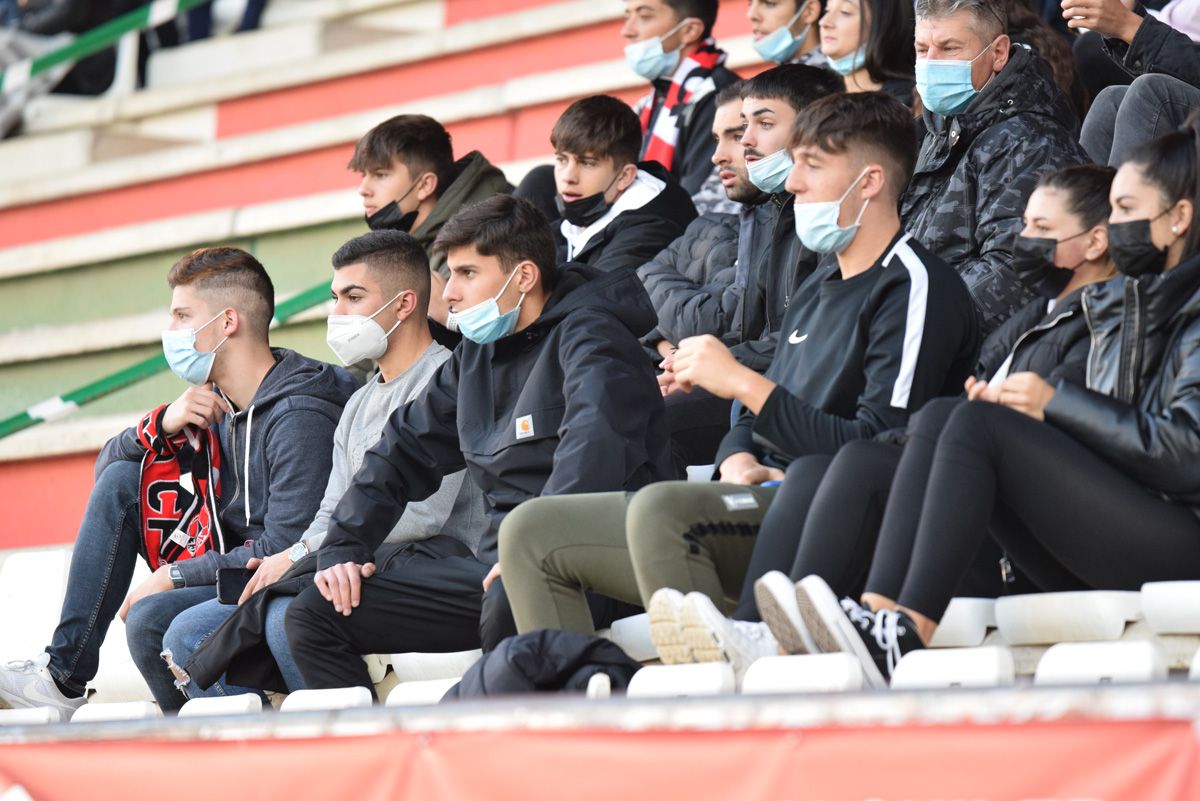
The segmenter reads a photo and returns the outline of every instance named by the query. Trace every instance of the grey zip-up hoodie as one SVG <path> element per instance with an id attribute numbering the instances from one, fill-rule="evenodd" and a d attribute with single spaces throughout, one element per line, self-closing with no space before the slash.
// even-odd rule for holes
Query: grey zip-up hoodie
<path id="1" fill-rule="evenodd" d="M 347 371 L 285 349 L 272 348 L 277 363 L 264 378 L 248 407 L 225 417 L 217 427 L 221 455 L 220 524 L 229 550 L 225 553 L 210 552 L 177 563 L 187 586 L 214 585 L 218 567 L 244 567 L 250 558 L 267 556 L 286 550 L 300 538 L 316 514 L 330 473 L 334 433 L 345 403 L 357 387 Z M 140 460 L 145 452 L 131 427 L 109 441 L 97 459 L 96 475 L 114 460 Z"/>

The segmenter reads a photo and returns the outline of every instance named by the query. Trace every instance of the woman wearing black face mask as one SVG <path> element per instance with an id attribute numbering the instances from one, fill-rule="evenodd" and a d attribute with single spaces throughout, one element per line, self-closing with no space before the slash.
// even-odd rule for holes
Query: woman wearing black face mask
<path id="1" fill-rule="evenodd" d="M 1200 113 L 1183 128 L 1139 148 L 1118 171 L 1111 190 L 1110 250 L 1124 278 L 1086 289 L 1082 302 L 1091 342 L 1084 387 L 1059 380 L 1053 384 L 1029 373 L 1010 375 L 998 392 L 998 403 L 966 403 L 951 414 L 938 441 L 911 556 L 901 571 L 890 571 L 889 584 L 868 582 L 867 609 L 847 599 L 839 606 L 822 579 L 807 576 L 797 587 L 797 600 L 809 633 L 859 656 L 868 675 L 881 684 L 900 657 L 928 642 L 978 548 L 990 537 L 1004 549 L 1017 569 L 1043 591 L 1101 589 L 1136 590 L 1147 581 L 1200 578 L 1200 323 Z"/>
<path id="2" fill-rule="evenodd" d="M 860 593 L 875 553 L 877 570 L 903 568 L 915 535 L 916 521 L 938 438 L 951 412 L 967 401 L 966 397 L 934 399 L 912 417 L 907 431 L 891 432 L 886 441 L 863 441 L 846 445 L 834 456 L 808 456 L 793 463 L 761 526 L 735 618 L 755 622 L 762 613 L 788 651 L 806 645 L 785 611 L 795 591 L 791 581 L 814 573 L 826 579 L 839 595 Z M 1116 272 L 1107 252 L 1108 193 L 1115 170 L 1108 167 L 1089 165 L 1068 168 L 1043 177 L 1026 205 L 1025 228 L 1015 250 L 1013 269 L 1038 297 L 985 340 L 975 375 L 966 385 L 972 396 L 993 400 L 1008 373 L 1032 372 L 1052 380 L 1064 379 L 1082 383 L 1089 341 L 1080 301 L 1083 287 L 1112 278 Z M 1005 588 L 998 568 L 999 548 L 982 548 L 961 591 L 970 595 L 995 597 Z"/>

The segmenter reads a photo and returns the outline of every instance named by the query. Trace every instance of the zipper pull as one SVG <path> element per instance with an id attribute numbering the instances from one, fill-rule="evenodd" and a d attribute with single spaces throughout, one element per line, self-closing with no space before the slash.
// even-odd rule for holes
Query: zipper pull
<path id="1" fill-rule="evenodd" d="M 1015 583 L 1015 576 L 1011 562 L 1006 554 L 999 561 L 1000 570 L 1003 583 L 1007 585 Z"/>

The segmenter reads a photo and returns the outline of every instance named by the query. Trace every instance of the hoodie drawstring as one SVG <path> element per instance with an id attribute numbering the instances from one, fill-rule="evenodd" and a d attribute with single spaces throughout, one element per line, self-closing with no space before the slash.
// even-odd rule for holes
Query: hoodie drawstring
<path id="1" fill-rule="evenodd" d="M 248 407 L 245 446 L 244 469 L 245 484 L 244 491 L 244 502 L 245 522 L 248 527 L 250 524 L 250 452 L 252 428 L 252 422 L 255 405 Z"/>

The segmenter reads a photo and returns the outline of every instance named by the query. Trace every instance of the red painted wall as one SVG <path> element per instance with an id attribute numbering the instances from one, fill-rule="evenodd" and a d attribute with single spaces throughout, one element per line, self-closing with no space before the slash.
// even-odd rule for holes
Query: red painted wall
<path id="1" fill-rule="evenodd" d="M 0 463 L 0 549 L 69 544 L 74 542 L 93 482 L 93 469 L 96 453 L 88 453 L 60 457 Z"/>

